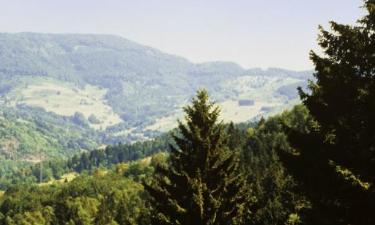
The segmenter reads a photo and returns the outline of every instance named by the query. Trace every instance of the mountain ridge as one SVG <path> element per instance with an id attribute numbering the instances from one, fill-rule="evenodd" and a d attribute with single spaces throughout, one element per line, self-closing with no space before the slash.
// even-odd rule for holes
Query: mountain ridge
<path id="1" fill-rule="evenodd" d="M 295 104 L 298 100 L 295 86 L 304 86 L 312 71 L 295 71 L 277 68 L 254 68 L 246 69 L 233 62 L 217 61 L 201 63 L 193 63 L 182 57 L 166 53 L 151 47 L 145 46 L 116 35 L 99 34 L 47 34 L 23 32 L 19 33 L 0 33 L 0 107 L 9 107 L 16 110 L 24 106 L 45 110 L 47 114 L 67 118 L 95 134 L 95 141 L 107 144 L 148 139 L 175 126 L 175 122 L 181 113 L 181 108 L 194 94 L 197 89 L 204 88 L 210 92 L 215 100 L 222 105 L 225 118 L 235 118 L 240 122 L 278 112 Z M 246 102 L 254 104 L 243 105 L 239 104 L 240 99 Z"/>

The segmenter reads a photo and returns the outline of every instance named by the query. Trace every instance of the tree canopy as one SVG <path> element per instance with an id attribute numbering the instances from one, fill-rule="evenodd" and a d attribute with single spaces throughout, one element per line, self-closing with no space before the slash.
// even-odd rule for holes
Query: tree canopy
<path id="1" fill-rule="evenodd" d="M 198 225 L 231 224 L 239 222 L 242 220 L 243 207 L 248 197 L 244 190 L 243 180 L 241 176 L 238 172 L 238 162 L 237 155 L 229 150 L 225 145 L 225 134 L 223 124 L 219 122 L 219 108 L 213 103 L 209 101 L 207 92 L 202 90 L 197 92 L 197 96 L 192 100 L 192 105 L 184 108 L 186 115 L 186 125 L 179 121 L 179 133 L 174 136 L 175 145 L 171 145 L 170 157 L 168 167 L 157 167 L 153 182 L 150 184 L 146 184 L 146 189 L 152 197 L 152 204 L 155 212 L 153 220 L 155 224 L 179 224 L 183 225 L 194 224 Z"/>
<path id="2" fill-rule="evenodd" d="M 320 27 L 319 44 L 323 50 L 323 56 L 311 51 L 311 58 L 315 65 L 315 81 L 310 82 L 309 91 L 300 90 L 301 99 L 316 123 L 307 132 L 300 132 L 293 129 L 288 129 L 290 142 L 296 151 L 282 154 L 282 159 L 287 167 L 303 186 L 303 190 L 312 201 L 313 209 L 307 216 L 311 224 L 374 224 L 375 197 L 374 192 L 375 170 L 375 41 L 375 1 L 367 0 L 364 6 L 368 13 L 353 26 L 331 22 L 331 32 Z"/>

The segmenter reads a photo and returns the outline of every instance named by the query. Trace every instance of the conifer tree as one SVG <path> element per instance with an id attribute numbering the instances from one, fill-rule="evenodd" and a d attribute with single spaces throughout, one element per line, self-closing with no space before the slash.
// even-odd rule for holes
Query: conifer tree
<path id="1" fill-rule="evenodd" d="M 307 133 L 301 133 L 288 128 L 289 138 L 296 152 L 281 155 L 285 165 L 303 186 L 303 190 L 311 200 L 313 209 L 306 215 L 311 224 L 375 224 L 375 100 L 375 0 L 367 0 L 364 7 L 369 13 L 354 26 L 344 25 L 331 22 L 332 33 L 321 28 L 319 43 L 325 55 L 320 56 L 312 51 L 311 58 L 315 65 L 315 75 L 316 81 L 309 84 L 309 92 L 300 91 L 301 98 L 316 122 Z"/>
<path id="2" fill-rule="evenodd" d="M 237 224 L 241 222 L 243 206 L 247 198 L 244 189 L 243 180 L 239 173 L 237 156 L 228 150 L 225 144 L 226 139 L 223 124 L 218 119 L 220 110 L 214 103 L 210 102 L 206 91 L 201 90 L 193 100 L 192 105 L 184 108 L 186 124 L 179 122 L 179 132 L 174 137 L 175 145 L 170 146 L 170 152 L 169 163 L 167 167 L 158 166 L 152 184 L 145 184 L 145 188 L 150 194 L 153 200 L 152 204 L 155 211 L 153 219 L 154 224 L 209 225 Z"/>

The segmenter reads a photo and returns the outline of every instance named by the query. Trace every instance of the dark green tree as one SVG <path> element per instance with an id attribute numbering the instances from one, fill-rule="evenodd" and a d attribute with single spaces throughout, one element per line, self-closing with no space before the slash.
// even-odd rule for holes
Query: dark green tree
<path id="1" fill-rule="evenodd" d="M 301 133 L 288 128 L 290 142 L 296 151 L 288 154 L 281 154 L 284 163 L 289 170 L 300 183 L 303 191 L 309 198 L 312 204 L 312 209 L 306 216 L 306 220 L 312 224 L 375 224 L 375 188 L 375 81 L 375 0 L 369 0 L 364 2 L 367 13 L 355 26 L 343 25 L 331 21 L 331 32 L 320 28 L 319 43 L 323 50 L 322 57 L 312 51 L 311 58 L 315 65 L 315 81 L 310 83 L 308 92 L 300 91 L 301 99 L 308 109 L 316 123 L 308 132 Z"/>
<path id="2" fill-rule="evenodd" d="M 174 136 L 175 145 L 171 145 L 171 149 L 168 167 L 157 166 L 152 184 L 144 184 L 153 199 L 152 204 L 155 211 L 153 219 L 154 224 L 209 225 L 237 224 L 241 222 L 244 203 L 248 198 L 244 190 L 243 180 L 238 170 L 238 162 L 237 155 L 232 152 L 225 146 L 226 138 L 223 124 L 218 122 L 220 110 L 214 103 L 210 102 L 206 91 L 201 90 L 193 100 L 192 105 L 184 108 L 186 115 L 186 124 L 179 122 L 179 134 Z"/>

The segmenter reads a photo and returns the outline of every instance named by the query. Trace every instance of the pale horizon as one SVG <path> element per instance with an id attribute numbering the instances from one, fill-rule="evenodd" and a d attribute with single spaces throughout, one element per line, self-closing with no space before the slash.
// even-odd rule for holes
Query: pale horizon
<path id="1" fill-rule="evenodd" d="M 199 63 L 217 61 L 227 61 L 236 63 L 245 68 L 282 68 L 299 71 L 314 69 L 309 59 L 309 51 L 318 49 L 316 41 L 318 33 L 318 24 L 328 29 L 328 21 L 334 21 L 352 24 L 364 14 L 360 6 L 364 3 L 359 0 L 352 1 L 334 0 L 329 1 L 319 0 L 311 2 L 306 1 L 290 0 L 287 4 L 274 0 L 270 1 L 274 7 L 269 7 L 270 2 L 240 0 L 231 2 L 222 0 L 218 1 L 190 1 L 176 2 L 171 0 L 157 1 L 143 1 L 135 2 L 114 0 L 105 2 L 97 0 L 90 1 L 86 0 L 77 1 L 69 0 L 61 2 L 42 0 L 31 0 L 26 2 L 19 0 L 10 1 L 0 0 L 0 32 L 12 33 L 19 32 L 50 33 L 99 34 L 116 35 L 143 45 L 158 49 L 166 53 L 183 57 L 194 63 Z"/>

